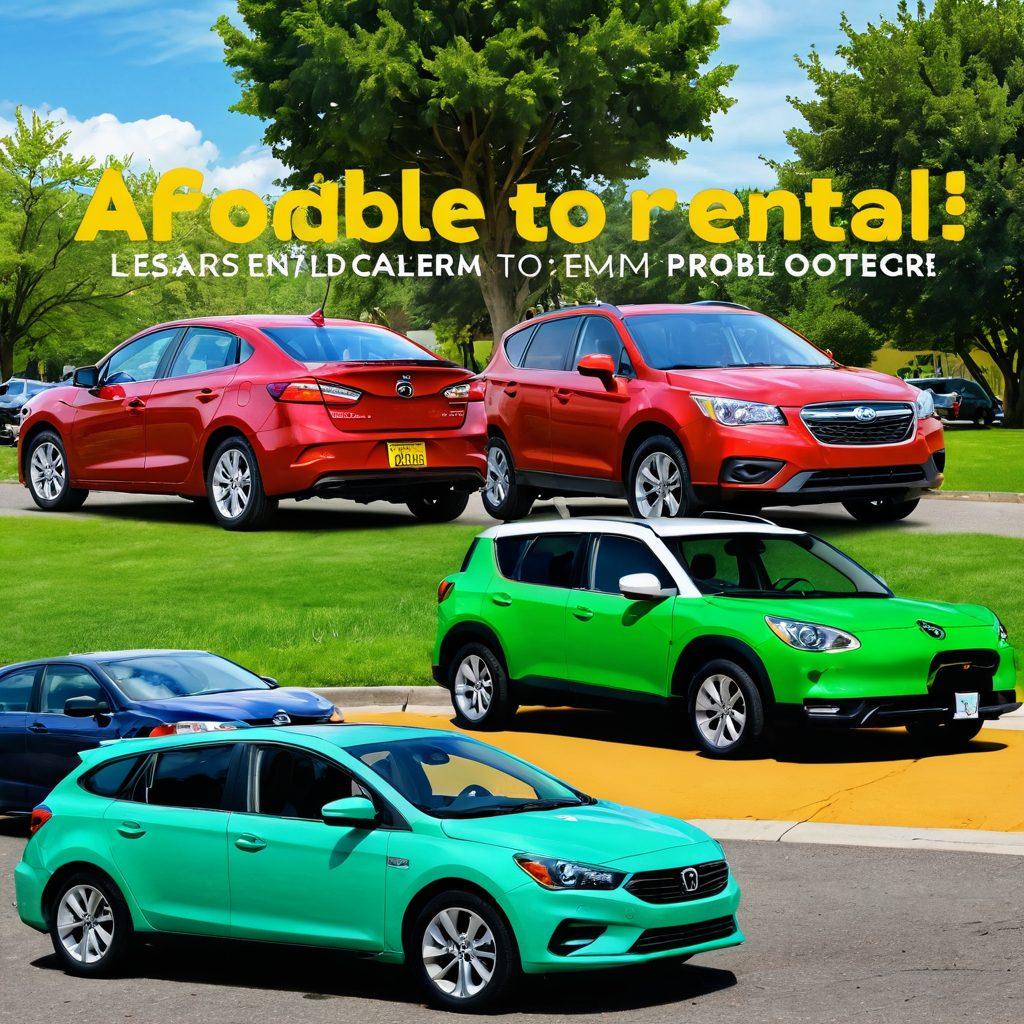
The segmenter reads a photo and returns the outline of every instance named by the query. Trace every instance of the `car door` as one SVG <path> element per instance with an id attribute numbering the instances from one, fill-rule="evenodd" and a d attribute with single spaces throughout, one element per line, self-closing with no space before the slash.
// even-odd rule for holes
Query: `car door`
<path id="1" fill-rule="evenodd" d="M 599 315 L 585 316 L 567 368 L 554 389 L 551 407 L 551 455 L 556 472 L 604 480 L 618 480 L 622 474 L 614 456 L 619 448 L 620 422 L 624 407 L 630 400 L 631 365 L 615 324 L 607 317 Z M 583 356 L 594 353 L 610 355 L 619 373 L 611 390 L 598 378 L 582 375 L 576 368 Z"/>
<path id="2" fill-rule="evenodd" d="M 38 670 L 32 667 L 8 671 L 0 676 L 0 811 L 11 810 L 24 811 L 34 806 L 31 761 L 28 755 L 27 738 L 28 711 Z"/>
<path id="3" fill-rule="evenodd" d="M 512 678 L 522 681 L 546 682 L 565 679 L 565 609 L 578 566 L 584 535 L 577 533 L 541 533 L 536 535 L 500 537 L 496 542 L 496 554 L 499 568 L 485 600 L 485 617 L 500 639 Z"/>
<path id="4" fill-rule="evenodd" d="M 44 667 L 27 719 L 27 751 L 32 763 L 31 781 L 36 800 L 42 800 L 55 784 L 79 764 L 78 751 L 98 747 L 102 741 L 119 737 L 113 714 L 94 717 L 71 717 L 64 713 L 66 702 L 74 697 L 88 697 L 105 703 L 113 709 L 111 694 L 105 685 L 86 667 L 74 664 L 48 664 Z"/>
<path id="5" fill-rule="evenodd" d="M 205 326 L 189 327 L 180 342 L 166 375 L 155 381 L 147 402 L 145 479 L 157 483 L 180 483 L 185 480 L 200 451 L 201 444 L 222 400 L 224 393 L 237 372 L 239 339 L 228 331 Z"/>
<path id="6" fill-rule="evenodd" d="M 281 743 L 248 744 L 247 788 L 249 801 L 246 812 L 231 813 L 228 831 L 228 858 L 231 894 L 231 934 L 237 938 L 299 942 L 368 951 L 384 949 L 384 900 L 389 830 L 330 826 L 322 822 L 321 807 L 335 799 L 371 795 L 340 765 L 306 749 Z"/>
<path id="7" fill-rule="evenodd" d="M 68 452 L 72 472 L 76 480 L 90 482 L 143 482 L 146 450 L 146 405 L 155 380 L 165 364 L 171 345 L 181 333 L 179 328 L 170 328 L 149 333 L 116 350 L 101 368 L 100 385 L 94 389 L 76 389 L 75 414 L 70 433 L 71 441 Z"/>
<path id="8" fill-rule="evenodd" d="M 235 798 L 234 765 L 241 752 L 241 744 L 213 744 L 206 742 L 172 748 L 152 754 L 127 792 L 112 802 L 103 815 L 110 852 L 139 908 L 151 926 L 164 931 L 221 936 L 229 934 L 229 896 L 227 842 L 229 812 Z"/>
<path id="9" fill-rule="evenodd" d="M 655 601 L 633 601 L 621 595 L 619 588 L 620 577 L 635 573 L 653 573 L 664 588 L 676 587 L 672 575 L 656 553 L 644 542 L 636 538 L 604 533 L 593 536 L 581 576 L 582 586 L 571 593 L 566 609 L 565 646 L 568 676 L 577 682 L 643 694 L 663 696 L 668 694 L 675 597 Z"/>

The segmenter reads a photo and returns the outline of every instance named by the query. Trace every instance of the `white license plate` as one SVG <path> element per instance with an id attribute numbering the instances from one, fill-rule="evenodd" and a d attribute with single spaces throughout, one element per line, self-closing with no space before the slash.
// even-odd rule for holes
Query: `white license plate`
<path id="1" fill-rule="evenodd" d="M 979 695 L 976 691 L 969 693 L 955 693 L 954 719 L 977 719 L 979 715 Z"/>

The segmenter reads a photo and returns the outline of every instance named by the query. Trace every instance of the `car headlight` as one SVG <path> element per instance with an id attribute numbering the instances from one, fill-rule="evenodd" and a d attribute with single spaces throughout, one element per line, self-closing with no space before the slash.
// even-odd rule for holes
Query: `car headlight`
<path id="1" fill-rule="evenodd" d="M 934 396 L 931 390 L 920 390 L 915 402 L 915 407 L 917 419 L 922 420 L 936 415 Z"/>
<path id="2" fill-rule="evenodd" d="M 1002 620 L 997 617 L 998 634 L 1000 642 L 1008 643 L 1008 630 Z"/>
<path id="3" fill-rule="evenodd" d="M 766 616 L 765 620 L 770 629 L 787 645 L 802 651 L 831 652 L 849 651 L 859 648 L 860 644 L 856 637 L 849 633 L 830 627 L 807 622 L 770 616 Z"/>
<path id="4" fill-rule="evenodd" d="M 553 890 L 609 890 L 617 888 L 626 877 L 625 873 L 572 861 L 532 856 L 525 854 L 516 854 L 514 858 L 517 864 L 542 887 Z"/>
<path id="5" fill-rule="evenodd" d="M 704 415 L 724 425 L 737 426 L 756 424 L 786 424 L 782 410 L 775 406 L 736 399 L 698 395 L 691 395 L 693 399 Z"/>

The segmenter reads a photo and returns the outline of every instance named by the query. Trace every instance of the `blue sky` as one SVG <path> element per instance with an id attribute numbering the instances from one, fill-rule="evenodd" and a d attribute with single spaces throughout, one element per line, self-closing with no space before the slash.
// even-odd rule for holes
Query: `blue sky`
<path id="1" fill-rule="evenodd" d="M 205 171 L 208 186 L 267 188 L 281 169 L 262 145 L 262 129 L 258 120 L 228 111 L 239 90 L 221 61 L 219 40 L 209 29 L 218 14 L 235 10 L 231 0 L 0 0 L 0 133 L 16 104 L 54 111 L 71 127 L 73 148 L 98 155 L 129 152 L 162 170 L 175 165 L 195 166 Z M 739 101 L 727 114 L 714 119 L 715 141 L 688 145 L 689 158 L 680 164 L 654 167 L 650 182 L 676 187 L 683 196 L 701 188 L 767 184 L 771 179 L 757 157 L 786 155 L 783 131 L 797 119 L 785 96 L 807 91 L 792 58 L 815 44 L 824 54 L 832 54 L 839 39 L 839 15 L 845 9 L 857 26 L 895 10 L 897 0 L 847 0 L 843 3 L 788 0 L 732 0 L 718 60 L 740 65 L 730 93 Z"/>

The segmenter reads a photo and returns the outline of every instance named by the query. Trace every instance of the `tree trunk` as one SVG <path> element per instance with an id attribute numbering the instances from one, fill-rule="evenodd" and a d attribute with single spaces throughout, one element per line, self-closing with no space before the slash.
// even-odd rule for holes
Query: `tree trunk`
<path id="1" fill-rule="evenodd" d="M 13 342 L 9 342 L 7 336 L 0 334 L 0 382 L 8 380 L 13 374 Z"/>
<path id="2" fill-rule="evenodd" d="M 503 276 L 497 266 L 488 266 L 484 256 L 481 276 L 478 280 L 491 323 L 493 342 L 497 346 L 503 334 L 516 324 L 522 317 L 524 310 L 518 307 L 517 298 L 517 289 L 513 281 Z"/>
<path id="3" fill-rule="evenodd" d="M 1024 380 L 1021 373 L 1004 373 L 1004 427 L 1024 428 Z"/>

